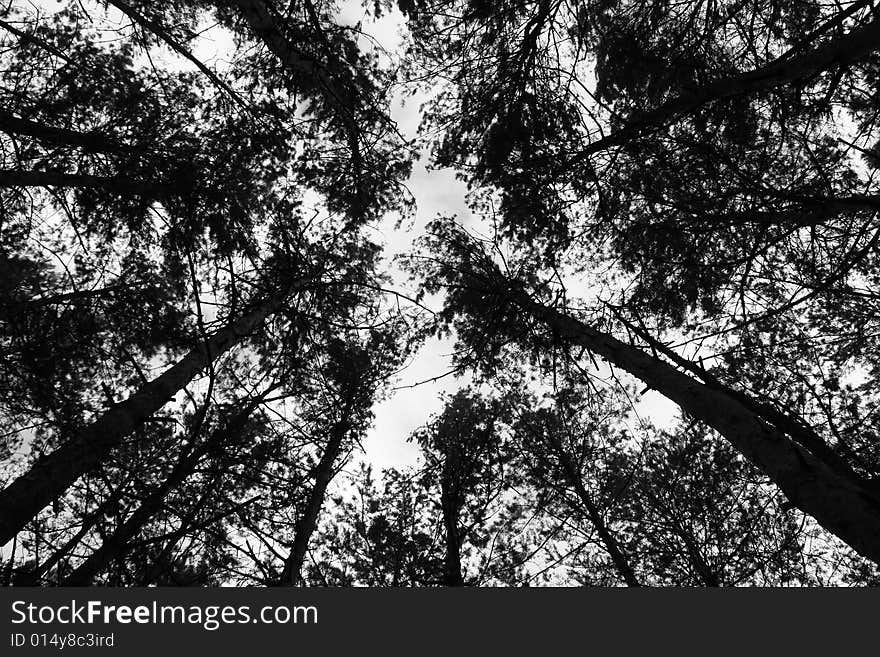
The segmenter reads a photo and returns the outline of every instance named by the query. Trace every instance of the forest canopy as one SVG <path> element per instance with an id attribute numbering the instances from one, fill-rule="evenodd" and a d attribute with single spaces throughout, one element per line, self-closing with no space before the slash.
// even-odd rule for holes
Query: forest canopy
<path id="1" fill-rule="evenodd" d="M 12 1 L 0 9 L 0 577 L 3 585 L 602 586 L 877 585 L 880 575 L 880 7 L 874 1 L 667 0 L 394 0 Z M 380 404 L 393 409 L 408 369 L 444 344 L 453 355 L 428 378 L 446 384 L 440 401 L 423 382 L 419 428 L 389 440 L 410 441 L 416 461 L 380 469 L 366 444 Z M 467 207 L 419 207 L 420 187 L 441 187 Z M 675 413 L 661 421 L 643 413 L 646 399 L 665 399 Z M 402 112 L 419 124 L 411 133 L 401 123 Z"/>

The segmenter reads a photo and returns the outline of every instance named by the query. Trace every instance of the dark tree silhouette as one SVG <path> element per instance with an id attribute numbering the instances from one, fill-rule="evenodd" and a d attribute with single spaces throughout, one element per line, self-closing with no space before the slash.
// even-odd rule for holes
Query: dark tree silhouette
<path id="1" fill-rule="evenodd" d="M 3 583 L 11 585 L 181 585 L 458 586 L 554 584 L 687 586 L 869 584 L 880 582 L 880 394 L 880 267 L 880 9 L 875 2 L 636 2 L 629 0 L 383 0 L 342 5 L 332 0 L 76 1 L 46 9 L 17 2 L 0 9 L 0 413 L 0 543 L 4 543 Z M 393 381 L 437 336 L 455 343 L 452 371 L 428 375 L 449 385 L 440 409 L 408 436 L 419 462 L 377 473 L 364 449 L 379 401 L 397 403 Z M 419 159 L 466 182 L 470 216 L 413 220 L 412 165 Z M 419 138 L 406 137 L 395 120 L 401 99 L 421 99 Z M 402 29 L 402 41 L 393 53 L 370 36 L 378 18 Z M 641 417 L 664 397 L 671 405 L 664 421 Z M 392 262 L 409 231 L 416 247 Z"/>

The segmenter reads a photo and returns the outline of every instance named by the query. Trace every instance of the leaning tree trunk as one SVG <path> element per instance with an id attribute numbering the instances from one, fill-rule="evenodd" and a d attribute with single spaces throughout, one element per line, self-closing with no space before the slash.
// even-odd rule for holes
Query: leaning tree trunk
<path id="1" fill-rule="evenodd" d="M 75 146 L 87 152 L 98 152 L 121 153 L 128 152 L 131 148 L 106 136 L 95 132 L 84 133 L 73 130 L 51 126 L 27 119 L 20 118 L 8 112 L 0 110 L 0 131 L 15 136 L 21 135 L 31 137 L 50 144 Z"/>
<path id="2" fill-rule="evenodd" d="M 47 456 L 39 460 L 25 473 L 16 479 L 0 493 L 0 546 L 13 537 L 46 506 L 63 494 L 75 481 L 101 463 L 123 438 L 157 411 L 202 370 L 259 326 L 269 314 L 275 311 L 282 301 L 280 297 L 265 302 L 249 313 L 228 325 L 200 344 L 160 376 L 144 385 L 127 399 L 115 405 L 77 435 Z"/>
<path id="3" fill-rule="evenodd" d="M 344 418 L 333 426 L 328 443 L 316 469 L 315 482 L 310 492 L 306 507 L 295 527 L 293 544 L 288 557 L 285 561 L 281 577 L 281 585 L 298 586 L 302 579 L 302 571 L 311 537 L 315 530 L 328 487 L 333 475 L 334 465 L 342 449 L 344 439 L 349 429 L 349 420 Z M 349 410 L 347 406 L 344 413 L 348 414 Z"/>
<path id="4" fill-rule="evenodd" d="M 256 399 L 231 418 L 224 426 L 213 431 L 210 437 L 181 457 L 166 478 L 110 536 L 106 538 L 98 549 L 94 552 L 61 582 L 61 586 L 86 586 L 114 560 L 127 550 L 131 540 L 138 534 L 144 525 L 160 511 L 168 494 L 187 479 L 198 465 L 200 460 L 211 450 L 221 448 L 241 433 L 248 419 L 261 401 Z"/>
<path id="5" fill-rule="evenodd" d="M 783 56 L 762 67 L 718 80 L 696 89 L 683 92 L 653 110 L 633 116 L 623 127 L 591 143 L 577 153 L 574 159 L 578 160 L 611 147 L 621 145 L 642 134 L 662 128 L 678 117 L 693 111 L 711 102 L 749 94 L 808 79 L 835 66 L 847 66 L 880 49 L 880 15 L 867 23 L 839 37 L 796 56 Z"/>
<path id="6" fill-rule="evenodd" d="M 293 73 L 315 81 L 318 92 L 323 95 L 328 105 L 333 106 L 348 114 L 347 120 L 352 121 L 351 108 L 345 103 L 349 95 L 338 83 L 330 73 L 328 64 L 312 57 L 296 44 L 291 42 L 283 32 L 284 21 L 274 14 L 271 3 L 260 0 L 223 0 L 220 5 L 230 5 L 238 9 L 241 16 L 248 24 L 254 34 L 282 64 L 286 68 Z"/>
<path id="7" fill-rule="evenodd" d="M 534 319 L 548 327 L 562 339 L 585 348 L 626 371 L 679 405 L 682 410 L 716 430 L 781 489 L 793 504 L 817 520 L 821 525 L 868 559 L 880 564 L 880 501 L 859 483 L 838 473 L 779 429 L 773 426 L 734 396 L 696 380 L 667 363 L 559 311 L 535 301 L 524 291 L 513 289 L 508 298 Z"/>
<path id="8" fill-rule="evenodd" d="M 345 129 L 353 166 L 354 186 L 357 192 L 352 211 L 354 218 L 361 218 L 367 206 L 367 190 L 362 186 L 363 170 L 363 158 L 361 153 L 360 140 L 363 130 L 357 123 L 358 91 L 353 80 L 335 73 L 332 59 L 334 55 L 327 45 L 326 35 L 322 35 L 325 41 L 324 55 L 328 61 L 322 61 L 306 53 L 284 33 L 284 21 L 273 9 L 272 4 L 263 0 L 221 0 L 220 5 L 226 4 L 237 8 L 241 16 L 248 24 L 253 33 L 281 63 L 289 72 L 315 82 L 315 90 L 333 110 L 337 119 Z M 309 3 L 305 3 L 314 27 L 320 29 L 317 16 Z"/>
<path id="9" fill-rule="evenodd" d="M 605 549 L 618 573 L 627 585 L 631 587 L 639 587 L 641 584 L 623 550 L 584 485 L 581 475 L 571 457 L 564 449 L 558 438 L 548 431 L 547 439 L 560 462 L 563 476 L 568 482 L 586 512 L 591 523 L 596 530 Z"/>

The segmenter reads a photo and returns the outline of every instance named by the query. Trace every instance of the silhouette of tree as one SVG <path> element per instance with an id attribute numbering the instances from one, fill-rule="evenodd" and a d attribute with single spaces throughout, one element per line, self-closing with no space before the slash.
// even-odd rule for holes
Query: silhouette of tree
<path id="1" fill-rule="evenodd" d="M 406 31 L 399 53 L 384 52 L 330 0 L 87 1 L 45 10 L 18 2 L 0 10 L 0 417 L 2 582 L 17 585 L 181 585 L 458 586 L 554 584 L 688 586 L 870 584 L 880 581 L 880 420 L 877 416 L 880 208 L 880 10 L 874 2 L 632 2 L 624 0 L 385 0 L 363 3 L 363 17 L 396 19 Z M 455 341 L 454 373 L 462 377 L 440 411 L 409 436 L 420 455 L 416 465 L 375 474 L 359 454 L 377 403 L 412 355 L 436 335 Z M 414 209 L 406 180 L 418 156 L 464 179 L 475 224 L 442 215 L 429 223 L 403 264 L 418 292 L 410 294 L 381 241 Z M 408 141 L 392 119 L 392 101 L 420 93 L 425 98 L 419 139 Z M 643 402 L 660 394 L 678 407 L 673 421 L 655 425 L 638 416 Z M 221 36 L 221 57 L 209 56 L 211 34 Z"/>

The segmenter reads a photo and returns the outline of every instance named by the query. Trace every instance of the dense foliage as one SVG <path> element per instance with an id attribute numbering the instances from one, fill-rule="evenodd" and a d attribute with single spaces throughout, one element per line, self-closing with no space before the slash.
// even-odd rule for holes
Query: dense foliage
<path id="1" fill-rule="evenodd" d="M 595 586 L 871 585 L 880 581 L 880 329 L 880 7 L 872 2 L 550 0 L 196 1 L 9 2 L 0 12 L 0 479 L 1 576 L 3 584 L 422 586 L 573 584 Z M 361 445 L 402 370 L 439 337 L 455 341 L 455 388 L 408 438 L 421 455 L 417 464 L 377 472 Z M 466 181 L 471 220 L 446 214 L 418 222 L 408 181 L 419 158 Z M 422 100 L 419 137 L 409 140 L 393 118 L 402 98 Z M 413 249 L 393 264 L 382 247 L 409 229 L 419 229 Z M 674 419 L 652 422 L 640 413 L 661 395 L 677 405 Z M 400 28 L 401 45 L 390 52 L 370 33 L 381 24 Z"/>

